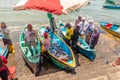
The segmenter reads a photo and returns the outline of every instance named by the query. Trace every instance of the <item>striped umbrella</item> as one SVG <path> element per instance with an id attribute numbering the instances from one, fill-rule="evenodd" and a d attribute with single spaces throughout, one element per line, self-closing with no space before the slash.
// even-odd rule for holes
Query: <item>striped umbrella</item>
<path id="1" fill-rule="evenodd" d="M 53 14 L 59 15 L 64 14 L 68 14 L 68 13 L 77 9 L 81 7 L 86 5 L 87 3 L 88 5 L 88 0 L 21 0 L 12 8 L 15 10 L 21 10 L 32 9 L 45 11 Z"/>

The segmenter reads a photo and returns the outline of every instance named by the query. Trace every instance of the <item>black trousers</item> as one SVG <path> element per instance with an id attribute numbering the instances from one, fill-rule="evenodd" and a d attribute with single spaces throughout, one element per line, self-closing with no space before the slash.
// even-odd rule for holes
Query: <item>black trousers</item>
<path id="1" fill-rule="evenodd" d="M 90 48 L 93 49 L 94 49 L 95 45 L 91 45 Z"/>
<path id="2" fill-rule="evenodd" d="M 4 70 L 0 72 L 0 76 L 2 79 L 3 80 L 8 80 L 8 71 L 6 70 Z"/>
<path id="3" fill-rule="evenodd" d="M 66 39 L 66 41 L 67 45 L 72 46 L 70 44 L 70 40 L 68 39 Z"/>

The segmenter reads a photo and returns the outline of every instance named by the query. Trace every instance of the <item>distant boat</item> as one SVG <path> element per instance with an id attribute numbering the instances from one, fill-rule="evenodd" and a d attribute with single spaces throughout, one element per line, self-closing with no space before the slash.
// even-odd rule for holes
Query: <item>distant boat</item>
<path id="1" fill-rule="evenodd" d="M 96 54 L 95 50 L 89 48 L 91 47 L 84 41 L 86 40 L 84 40 L 79 37 L 79 40 L 77 41 L 79 41 L 77 45 L 76 50 L 80 52 L 80 54 L 84 55 L 86 57 L 92 61 L 95 59 L 96 55 Z M 63 22 L 61 20 L 59 24 L 59 29 L 61 37 L 66 41 L 65 32 L 66 34 L 66 28 L 64 26 Z"/>
<path id="2" fill-rule="evenodd" d="M 116 4 L 116 5 L 120 5 L 120 0 L 106 0 L 107 3 Z"/>
<path id="3" fill-rule="evenodd" d="M 9 53 L 8 52 L 8 47 L 6 46 L 4 46 L 2 38 L 2 34 L 0 32 L 0 55 L 3 55 L 6 59 Z"/>
<path id="4" fill-rule="evenodd" d="M 110 4 L 104 4 L 103 6 L 104 8 L 113 9 L 120 9 L 120 5 Z"/>
<path id="5" fill-rule="evenodd" d="M 106 22 L 102 21 L 101 20 L 100 24 L 103 29 L 108 32 L 120 38 L 120 27 L 117 25 Z"/>
<path id="6" fill-rule="evenodd" d="M 62 69 L 72 69 L 76 67 L 76 63 L 75 58 L 73 52 L 69 46 L 54 32 L 49 31 L 51 32 L 48 33 L 51 39 L 51 45 L 49 50 L 48 51 L 49 56 L 52 62 L 57 66 Z M 41 42 L 42 42 L 44 38 L 43 35 L 43 34 L 46 30 L 45 26 L 41 26 L 39 30 L 39 35 Z M 64 56 L 68 56 L 68 59 L 67 59 L 63 60 L 65 59 L 60 59 L 60 55 L 61 57 L 63 54 L 64 53 Z"/>
<path id="7" fill-rule="evenodd" d="M 22 55 L 25 62 L 26 64 L 32 71 L 35 74 L 35 76 L 37 76 L 37 74 L 40 68 L 40 66 L 39 66 L 40 64 L 39 63 L 40 63 L 40 43 L 38 39 L 38 43 L 36 47 L 37 48 L 37 53 L 36 52 L 32 47 L 32 51 L 29 50 L 28 46 L 25 44 L 25 39 L 24 39 L 24 32 L 26 29 L 26 27 L 22 31 L 20 34 L 19 41 L 20 41 L 20 47 L 22 51 Z M 35 56 L 32 57 L 32 55 L 31 55 L 33 53 Z M 37 55 L 36 55 L 37 54 Z"/>
<path id="8" fill-rule="evenodd" d="M 106 2 L 114 4 L 113 0 L 106 0 Z"/>

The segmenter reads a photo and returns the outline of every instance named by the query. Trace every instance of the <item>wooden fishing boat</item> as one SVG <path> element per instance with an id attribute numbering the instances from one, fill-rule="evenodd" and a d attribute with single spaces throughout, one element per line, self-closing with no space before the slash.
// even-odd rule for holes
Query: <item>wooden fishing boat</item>
<path id="1" fill-rule="evenodd" d="M 6 45 L 3 49 L 3 47 L 0 47 L 0 55 L 3 55 L 6 59 L 8 55 L 8 49 Z"/>
<path id="2" fill-rule="evenodd" d="M 25 43 L 24 34 L 25 29 L 26 31 L 26 26 L 24 29 L 20 34 L 19 40 L 20 42 L 20 47 L 22 51 L 23 58 L 26 64 L 32 71 L 35 75 L 36 77 L 39 70 L 40 66 L 39 68 L 40 64 L 40 43 L 38 39 L 38 43 L 36 47 L 37 49 L 37 54 L 33 47 L 32 48 L 32 52 Z M 34 56 L 31 55 L 34 54 Z"/>
<path id="3" fill-rule="evenodd" d="M 49 31 L 51 32 L 48 33 L 51 39 L 51 45 L 49 50 L 48 51 L 49 56 L 52 62 L 60 68 L 63 69 L 72 69 L 76 67 L 76 63 L 75 58 L 73 52 L 69 46 L 54 32 Z M 43 38 L 43 34 L 46 30 L 47 29 L 43 26 L 41 26 L 39 30 L 39 36 L 41 41 L 43 41 L 44 37 Z M 57 54 L 58 51 L 66 53 L 63 55 L 67 55 L 68 57 L 68 59 L 67 60 L 61 59 L 60 58 L 61 54 L 60 56 L 58 52 Z"/>
<path id="4" fill-rule="evenodd" d="M 117 25 L 106 22 L 102 21 L 103 22 L 100 22 L 101 27 L 106 31 L 120 38 L 120 27 Z"/>
<path id="5" fill-rule="evenodd" d="M 106 0 L 107 3 L 111 3 L 114 4 L 113 0 Z"/>
<path id="6" fill-rule="evenodd" d="M 8 47 L 6 46 L 4 46 L 2 38 L 2 34 L 0 34 L 0 55 L 3 55 L 6 59 L 9 53 L 8 52 Z"/>
<path id="7" fill-rule="evenodd" d="M 110 4 L 104 4 L 103 6 L 104 8 L 113 9 L 120 9 L 120 5 Z"/>
<path id="8" fill-rule="evenodd" d="M 83 40 L 83 39 L 79 37 L 78 44 L 77 42 L 76 50 L 78 51 L 83 55 L 92 61 L 95 59 L 96 55 L 96 54 L 95 50 L 89 48 L 91 47 L 84 41 L 86 40 Z M 62 21 L 60 21 L 59 26 L 59 31 L 62 38 L 66 41 L 66 36 L 65 38 L 66 31 L 66 27 L 65 29 L 64 25 Z"/>
<path id="9" fill-rule="evenodd" d="M 2 34 L 0 32 L 0 40 L 2 38 Z"/>

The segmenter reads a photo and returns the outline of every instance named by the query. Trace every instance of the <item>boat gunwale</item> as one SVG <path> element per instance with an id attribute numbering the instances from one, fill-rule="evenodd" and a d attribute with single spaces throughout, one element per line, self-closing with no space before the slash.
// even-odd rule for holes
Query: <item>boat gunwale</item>
<path id="1" fill-rule="evenodd" d="M 72 68 L 76 67 L 75 58 L 73 54 L 73 52 L 71 48 L 67 45 L 65 46 L 69 47 L 70 51 L 72 54 L 72 59 L 75 64 L 75 66 L 68 66 L 70 65 L 66 62 L 62 62 L 64 61 L 57 59 L 48 49 L 47 53 L 48 52 L 50 56 L 63 65 L 65 65 L 67 67 L 71 67 Z M 40 35 L 40 28 L 45 26 L 40 26 L 38 33 L 39 35 L 40 41 L 42 41 L 42 39 Z M 64 44 L 66 44 L 64 41 L 65 40 L 63 40 L 54 32 L 55 35 L 61 40 L 62 40 Z"/>
<path id="2" fill-rule="evenodd" d="M 25 28 L 21 31 L 19 39 L 20 45 L 21 51 L 22 49 L 22 54 L 24 54 L 24 55 L 28 61 L 32 63 L 37 63 L 41 61 L 39 61 L 40 59 L 40 53 L 38 58 L 37 56 L 37 60 L 39 57 L 39 60 L 34 62 L 29 59 L 31 58 L 27 57 L 26 56 L 24 52 L 24 48 L 23 50 L 22 45 L 21 39 L 22 35 L 24 32 L 24 30 Z M 36 59 L 35 57 L 34 59 Z"/>

